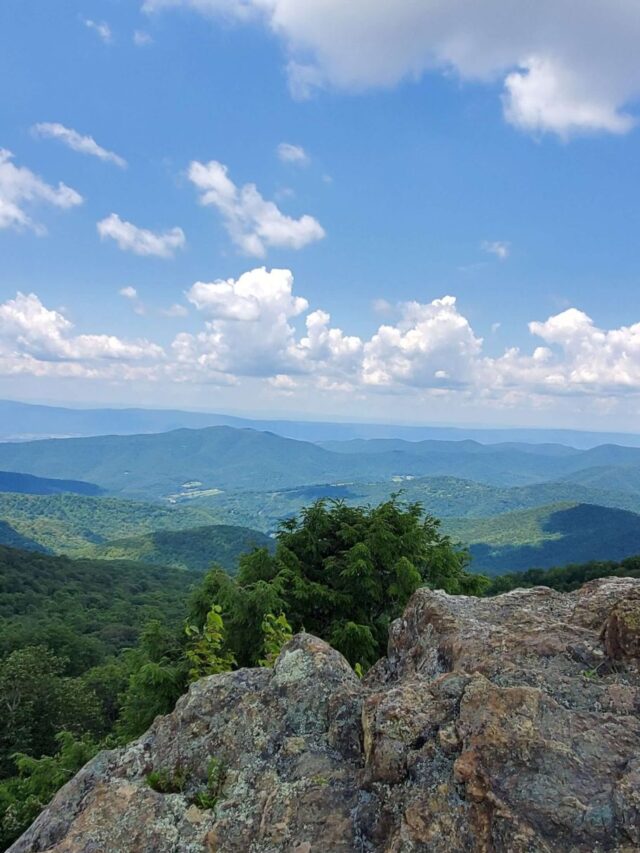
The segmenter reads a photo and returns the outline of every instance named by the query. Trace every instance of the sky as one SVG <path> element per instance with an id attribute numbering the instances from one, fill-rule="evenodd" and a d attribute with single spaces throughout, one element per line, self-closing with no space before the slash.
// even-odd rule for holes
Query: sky
<path id="1" fill-rule="evenodd" d="M 554 426 L 635 430 L 640 422 L 640 127 L 640 6 L 633 0 L 410 0 L 214 0 L 5 0 L 0 6 L 0 397 L 45 402 L 176 407 L 259 415 L 417 423 Z"/>

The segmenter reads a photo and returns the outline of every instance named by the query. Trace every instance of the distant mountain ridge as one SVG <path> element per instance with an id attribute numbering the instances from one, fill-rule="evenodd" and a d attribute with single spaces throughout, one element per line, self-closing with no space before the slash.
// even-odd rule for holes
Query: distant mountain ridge
<path id="1" fill-rule="evenodd" d="M 0 492 L 7 492 L 42 495 L 69 493 L 91 496 L 101 495 L 103 491 L 98 485 L 81 481 L 44 478 L 22 473 L 5 471 L 0 471 Z"/>
<path id="2" fill-rule="evenodd" d="M 459 442 L 364 442 L 333 449 L 252 429 L 221 426 L 196 430 L 181 429 L 168 432 L 120 436 L 114 435 L 0 444 L 0 466 L 40 477 L 71 478 L 93 482 L 112 494 L 140 498 L 170 498 L 174 500 L 217 491 L 278 490 L 324 483 L 402 482 L 414 477 L 447 476 L 498 486 L 526 486 L 570 476 L 584 469 L 609 466 L 616 477 L 622 468 L 640 469 L 640 448 L 605 445 L 586 450 L 560 448 L 556 445 L 526 445 L 513 443 L 486 445 L 467 440 Z"/>
<path id="3" fill-rule="evenodd" d="M 358 439 L 450 440 L 455 441 L 470 439 L 487 444 L 511 442 L 526 443 L 556 443 L 582 449 L 608 443 L 640 447 L 640 434 L 535 428 L 496 428 L 405 425 L 310 421 L 240 417 L 226 414 L 137 408 L 97 408 L 87 409 L 40 405 L 0 399 L 0 441 L 27 440 L 52 437 L 72 437 L 171 431 L 180 428 L 198 429 L 213 426 L 245 427 L 274 432 L 284 437 L 315 442 Z"/>

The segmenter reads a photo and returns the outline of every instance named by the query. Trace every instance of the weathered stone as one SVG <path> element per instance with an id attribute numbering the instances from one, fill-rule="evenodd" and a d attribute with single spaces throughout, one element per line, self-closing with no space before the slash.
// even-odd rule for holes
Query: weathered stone
<path id="1" fill-rule="evenodd" d="M 640 660 L 640 590 L 617 602 L 608 615 L 602 632 L 606 651 L 609 656 L 614 659 L 634 658 Z"/>
<path id="2" fill-rule="evenodd" d="M 561 853 L 628 852 L 640 850 L 640 687 L 637 621 L 640 581 L 611 579 L 591 582 L 577 592 L 565 595 L 543 588 L 520 590 L 492 599 L 457 597 L 427 590 L 418 591 L 390 632 L 388 655 L 360 682 L 340 655 L 312 635 L 298 635 L 284 648 L 273 670 L 244 670 L 201 680 L 178 703 L 173 713 L 157 720 L 142 738 L 124 749 L 96 756 L 59 794 L 10 853 L 302 853 Z M 204 790 L 212 758 L 226 768 L 220 796 L 214 808 L 198 808 L 194 797 Z M 183 792 L 160 795 L 145 782 L 151 769 L 187 773 Z"/>

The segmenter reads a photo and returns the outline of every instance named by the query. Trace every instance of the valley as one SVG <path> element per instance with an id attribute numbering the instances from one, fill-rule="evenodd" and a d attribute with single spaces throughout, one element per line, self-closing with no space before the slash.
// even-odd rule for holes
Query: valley
<path id="1" fill-rule="evenodd" d="M 215 562 L 232 572 L 241 552 L 253 546 L 269 546 L 281 523 L 318 499 L 340 500 L 350 505 L 375 505 L 398 493 L 405 502 L 419 502 L 428 513 L 442 520 L 442 530 L 470 551 L 472 570 L 494 574 L 596 559 L 620 559 L 640 551 L 640 448 L 609 444 L 582 449 L 554 443 L 531 444 L 509 441 L 485 445 L 470 439 L 409 441 L 403 438 L 331 440 L 314 443 L 248 428 L 225 425 L 163 432 L 0 443 L 0 509 L 0 543 L 55 554 L 102 559 L 132 559 L 202 572 Z"/>

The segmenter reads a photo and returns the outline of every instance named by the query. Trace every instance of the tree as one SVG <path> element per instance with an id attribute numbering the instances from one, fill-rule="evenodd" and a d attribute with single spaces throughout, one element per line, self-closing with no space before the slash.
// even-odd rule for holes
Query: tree
<path id="1" fill-rule="evenodd" d="M 11 772 L 14 766 L 13 755 L 19 752 L 37 756 L 54 753 L 56 746 L 56 732 L 63 728 L 78 734 L 99 729 L 101 724 L 101 710 L 97 697 L 77 680 L 62 677 L 67 662 L 55 656 L 46 647 L 32 646 L 12 652 L 0 665 L 0 777 Z"/>
<path id="2" fill-rule="evenodd" d="M 98 751 L 99 745 L 88 736 L 77 739 L 69 732 L 61 731 L 55 738 L 57 749 L 55 755 L 37 758 L 24 754 L 16 754 L 15 759 L 18 775 L 0 783 L 0 843 L 5 850 L 31 823 L 52 798 L 58 789 L 63 785 Z"/>
<path id="3" fill-rule="evenodd" d="M 185 632 L 191 643 L 186 650 L 186 657 L 191 667 L 189 671 L 189 680 L 193 681 L 205 676 L 217 674 L 230 671 L 236 663 L 234 656 L 225 646 L 225 633 L 224 624 L 221 614 L 223 609 L 218 605 L 214 604 L 208 612 L 204 626 L 200 629 L 197 625 L 187 624 Z"/>
<path id="4" fill-rule="evenodd" d="M 186 688 L 188 665 L 184 654 L 183 637 L 155 619 L 146 625 L 142 633 L 138 647 L 121 653 L 120 662 L 128 673 L 126 688 L 120 698 L 120 711 L 115 730 L 124 742 L 137 736 L 146 730 L 156 716 L 169 713 Z"/>
<path id="5" fill-rule="evenodd" d="M 284 613 L 280 613 L 277 617 L 272 613 L 267 613 L 262 623 L 263 641 L 263 650 L 264 658 L 259 660 L 259 665 L 263 667 L 273 667 L 277 658 L 283 647 L 292 637 L 292 629 Z"/>
<path id="6" fill-rule="evenodd" d="M 236 580 L 211 572 L 191 603 L 195 624 L 214 600 L 223 610 L 229 645 L 240 665 L 254 665 L 262 658 L 262 626 L 267 614 L 284 613 L 294 631 L 306 630 L 334 644 L 353 663 L 367 667 L 385 653 L 389 623 L 401 613 L 412 593 L 420 586 L 429 586 L 453 593 L 479 594 L 487 584 L 486 578 L 467 572 L 468 554 L 454 547 L 449 538 L 439 533 L 439 521 L 424 513 L 420 503 L 404 503 L 396 496 L 376 507 L 351 507 L 340 501 L 320 500 L 280 526 L 274 555 L 260 548 L 241 558 Z"/>

